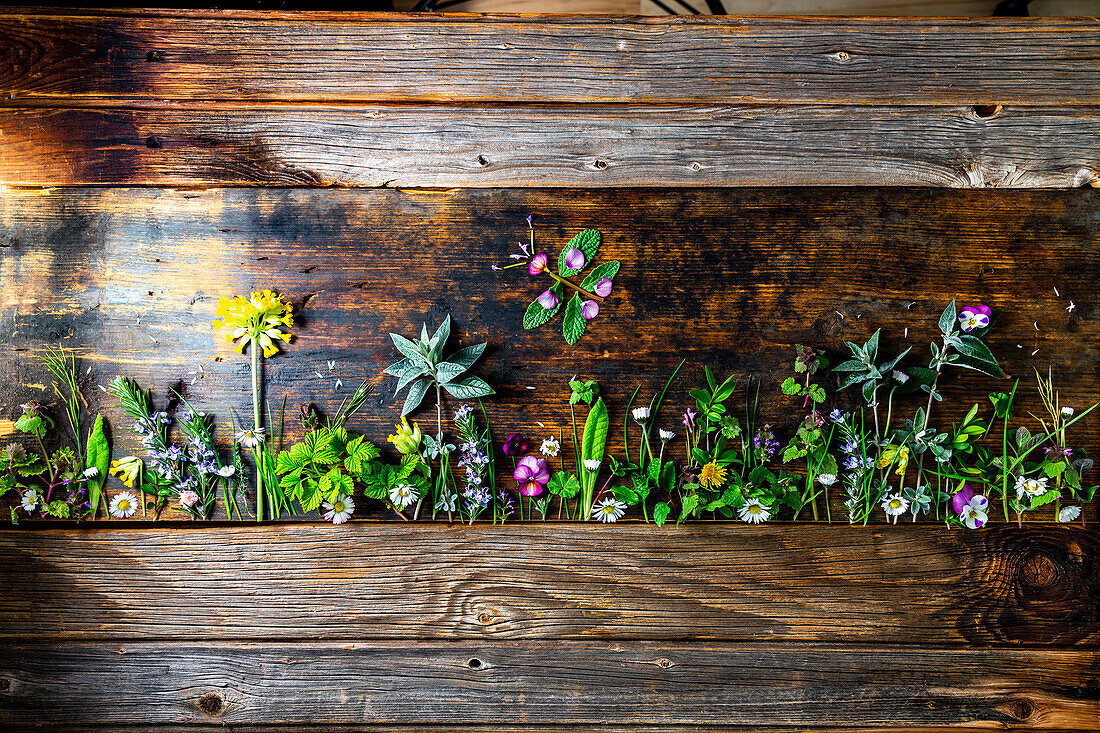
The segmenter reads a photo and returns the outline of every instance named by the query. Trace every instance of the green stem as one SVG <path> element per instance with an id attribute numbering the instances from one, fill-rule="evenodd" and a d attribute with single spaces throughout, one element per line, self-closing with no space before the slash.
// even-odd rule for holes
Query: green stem
<path id="1" fill-rule="evenodd" d="M 558 282 L 589 298 L 603 302 L 603 298 L 580 287 L 574 284 L 568 280 L 548 270 L 544 271 L 552 278 Z"/>
<path id="2" fill-rule="evenodd" d="M 260 429 L 259 386 L 259 376 L 258 372 L 259 364 L 257 343 L 253 341 L 250 345 L 251 358 L 252 384 L 254 415 L 254 432 Z M 256 465 L 256 482 L 257 504 L 256 518 L 258 523 L 263 520 L 265 511 L 265 502 L 263 482 L 263 469 L 261 462 L 259 445 L 254 451 L 254 457 Z"/>

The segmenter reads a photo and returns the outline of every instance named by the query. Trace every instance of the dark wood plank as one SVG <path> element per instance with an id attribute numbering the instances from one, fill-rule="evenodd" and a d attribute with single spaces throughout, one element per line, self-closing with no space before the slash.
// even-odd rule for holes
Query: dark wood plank
<path id="1" fill-rule="evenodd" d="M 650 18 L 610 19 L 356 15 L 340 17 L 246 14 L 60 14 L 13 10 L 0 17 L 0 45 L 7 59 L 0 66 L 0 97 L 6 105 L 44 102 L 182 100 L 557 102 L 854 102 L 974 104 L 1097 104 L 1100 61 L 1095 52 L 1100 26 L 1096 19 L 998 19 Z"/>
<path id="2" fill-rule="evenodd" d="M 556 725 L 658 725 L 715 729 L 811 726 L 830 729 L 858 721 L 864 726 L 935 725 L 1036 730 L 1100 730 L 1093 653 L 981 649 L 948 650 L 883 647 L 837 648 L 809 645 L 733 645 L 706 643 L 494 642 L 441 643 L 396 640 L 387 642 L 317 642 L 309 645 L 227 642 L 197 644 L 130 641 L 113 644 L 17 645 L 0 650 L 0 678 L 8 683 L 0 693 L 0 723 L 12 731 L 49 725 L 101 727 L 160 723 L 308 725 L 316 731 L 330 725 L 486 725 L 501 721 Z"/>
<path id="3" fill-rule="evenodd" d="M 1100 647 L 1100 532 L 1068 527 L 998 527 L 976 532 L 908 526 L 878 528 L 698 525 L 663 529 L 638 525 L 607 528 L 566 524 L 490 527 L 355 524 L 331 529 L 310 525 L 125 528 L 114 527 L 83 530 L 0 531 L 0 638 L 40 644 L 47 640 L 124 642 L 132 640 L 201 639 L 357 640 L 370 639 L 610 639 L 922 644 L 926 645 L 1003 644 L 1052 647 Z"/>
<path id="4" fill-rule="evenodd" d="M 0 181 L 9 185 L 76 185 L 115 184 L 164 186 L 287 185 L 362 187 L 740 185 L 909 185 L 1037 188 L 1100 185 L 1100 107 L 1042 108 L 1008 107 L 983 118 L 973 107 L 888 106 L 585 107 L 445 107 L 372 106 L 350 108 L 71 110 L 0 110 L 5 152 L 0 158 Z"/>
<path id="5" fill-rule="evenodd" d="M 1040 410 L 1031 369 L 1052 366 L 1065 403 L 1084 408 L 1100 394 L 1100 319 L 1100 191 L 962 192 L 908 189 L 770 189 L 595 191 L 514 190 L 413 193 L 393 191 L 247 190 L 92 190 L 8 191 L 0 201 L 0 283 L 2 287 L 0 365 L 9 378 L 2 395 L 2 417 L 12 421 L 28 399 L 52 400 L 45 371 L 32 357 L 52 341 L 77 350 L 93 410 L 102 407 L 98 386 L 123 373 L 154 389 L 159 405 L 173 385 L 225 425 L 230 410 L 250 412 L 248 365 L 209 330 L 218 295 L 275 285 L 302 307 L 296 341 L 265 367 L 269 396 L 313 403 L 330 412 L 361 378 L 374 380 L 395 355 L 386 332 L 411 332 L 450 313 L 464 341 L 490 341 L 481 372 L 499 389 L 487 405 L 498 436 L 514 430 L 543 438 L 569 426 L 566 380 L 577 374 L 600 381 L 618 427 L 635 385 L 646 400 L 684 357 L 690 361 L 672 389 L 663 425 L 676 428 L 688 388 L 700 383 L 702 366 L 763 380 L 760 414 L 785 438 L 800 417 L 798 406 L 777 393 L 798 342 L 827 348 L 835 363 L 845 339 L 862 340 L 882 326 L 891 351 L 906 343 L 926 351 L 941 308 L 953 297 L 1007 308 L 990 342 L 1009 373 L 1022 379 L 1019 421 Z M 534 214 L 539 242 L 555 251 L 579 229 L 593 225 L 604 231 L 604 256 L 625 261 L 604 312 L 577 346 L 566 349 L 557 330 L 523 331 L 521 313 L 541 289 L 521 272 L 492 273 L 525 234 L 527 214 Z M 944 420 L 1012 384 L 958 372 L 946 378 Z M 400 406 L 389 379 L 352 426 L 382 445 Z M 107 407 L 119 456 L 138 449 L 116 407 Z M 1080 424 L 1075 444 L 1091 449 L 1100 443 L 1100 421 L 1090 416 Z M 619 426 L 611 447 L 621 450 Z"/>

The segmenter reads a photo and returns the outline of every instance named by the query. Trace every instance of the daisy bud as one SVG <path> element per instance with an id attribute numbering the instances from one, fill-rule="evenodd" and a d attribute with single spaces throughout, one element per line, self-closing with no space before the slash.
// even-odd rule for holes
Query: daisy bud
<path id="1" fill-rule="evenodd" d="M 1062 417 L 1072 417 L 1074 414 L 1074 408 L 1066 406 L 1061 408 L 1060 412 Z"/>
<path id="2" fill-rule="evenodd" d="M 595 472 L 599 470 L 602 461 L 595 459 L 586 459 L 583 464 L 585 469 L 590 472 Z"/>
<path id="3" fill-rule="evenodd" d="M 651 413 L 650 409 L 647 407 L 637 407 L 632 410 L 632 415 L 635 421 L 640 424 L 644 424 L 649 420 Z"/>
<path id="4" fill-rule="evenodd" d="M 668 442 L 674 439 L 676 435 L 674 431 L 669 430 L 665 429 L 659 429 L 659 437 L 662 442 Z"/>

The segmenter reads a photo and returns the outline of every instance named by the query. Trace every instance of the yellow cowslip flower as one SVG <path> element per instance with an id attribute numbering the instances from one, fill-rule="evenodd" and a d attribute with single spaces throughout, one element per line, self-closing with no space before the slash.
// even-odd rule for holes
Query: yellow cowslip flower
<path id="1" fill-rule="evenodd" d="M 220 298 L 212 325 L 215 331 L 227 326 L 232 329 L 225 339 L 230 343 L 236 342 L 235 351 L 241 354 L 249 343 L 256 342 L 262 347 L 265 359 L 279 352 L 274 339 L 280 339 L 289 344 L 292 334 L 281 331 L 281 327 L 292 328 L 292 303 L 284 303 L 279 295 L 265 288 L 262 292 L 253 292 L 249 298 L 238 296 Z"/>
<path id="2" fill-rule="evenodd" d="M 393 443 L 399 452 L 404 455 L 409 455 L 417 452 L 421 442 L 422 434 L 417 424 L 413 423 L 411 427 L 406 418 L 402 416 L 401 423 L 395 425 L 396 430 L 396 434 L 387 436 L 387 441 Z"/>
<path id="3" fill-rule="evenodd" d="M 110 473 L 119 477 L 122 482 L 129 488 L 132 488 L 134 481 L 139 477 L 143 467 L 143 463 L 141 459 L 137 457 L 132 456 L 111 462 Z"/>
<path id="4" fill-rule="evenodd" d="M 882 452 L 876 464 L 877 469 L 885 469 L 893 463 L 897 466 L 895 472 L 898 475 L 904 475 L 909 461 L 909 451 L 908 447 L 891 445 L 886 447 Z"/>
<path id="5" fill-rule="evenodd" d="M 727 468 L 718 465 L 716 462 L 712 461 L 703 466 L 698 476 L 700 484 L 706 488 L 715 489 L 722 487 L 726 483 L 727 477 Z"/>

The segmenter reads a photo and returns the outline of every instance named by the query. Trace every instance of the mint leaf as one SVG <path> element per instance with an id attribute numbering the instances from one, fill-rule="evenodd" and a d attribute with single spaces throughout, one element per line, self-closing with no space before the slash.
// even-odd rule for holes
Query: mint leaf
<path id="1" fill-rule="evenodd" d="M 605 278 L 612 279 L 617 275 L 621 265 L 620 261 L 611 261 L 602 264 L 595 268 L 581 283 L 581 288 L 590 290 L 601 280 Z"/>
<path id="2" fill-rule="evenodd" d="M 526 329 L 532 329 L 544 324 L 553 318 L 561 308 L 561 300 L 553 309 L 545 309 L 536 298 L 529 306 L 523 318 L 523 327 Z"/>
<path id="3" fill-rule="evenodd" d="M 600 246 L 600 231 L 593 229 L 586 229 L 577 234 L 560 252 L 558 262 L 558 271 L 564 277 L 571 277 L 577 274 L 582 270 L 567 268 L 565 262 L 565 253 L 571 248 L 576 248 L 585 254 L 585 264 L 591 263 Z"/>
<path id="4" fill-rule="evenodd" d="M 583 335 L 585 331 L 586 324 L 582 314 L 582 303 L 578 294 L 574 294 L 567 305 L 563 322 L 563 334 L 567 342 L 571 345 L 575 344 Z"/>

